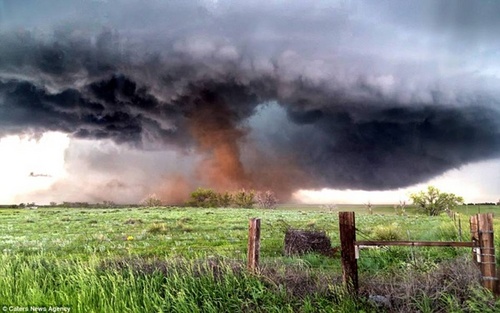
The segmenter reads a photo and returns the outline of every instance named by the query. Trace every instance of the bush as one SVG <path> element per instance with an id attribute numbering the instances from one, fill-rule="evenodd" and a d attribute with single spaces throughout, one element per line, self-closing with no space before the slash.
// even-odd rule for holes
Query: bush
<path id="1" fill-rule="evenodd" d="M 257 205 L 259 208 L 268 209 L 275 209 L 277 205 L 278 200 L 274 192 L 273 192 L 269 190 L 268 191 L 262 192 L 258 192 L 256 196 L 256 201 Z"/>
<path id="2" fill-rule="evenodd" d="M 186 202 L 187 206 L 208 208 L 223 207 L 228 207 L 232 206 L 242 208 L 252 208 L 256 203 L 261 208 L 268 209 L 272 209 L 276 208 L 277 200 L 275 193 L 269 190 L 264 192 L 260 192 L 256 194 L 254 190 L 241 189 L 232 193 L 227 192 L 220 193 L 216 192 L 211 189 L 199 188 L 191 193 L 190 200 Z"/>
<path id="3" fill-rule="evenodd" d="M 162 201 L 153 193 L 153 194 L 148 195 L 142 202 L 143 205 L 147 207 L 157 207 L 162 205 Z"/>
<path id="4" fill-rule="evenodd" d="M 169 231 L 169 227 L 164 223 L 153 223 L 147 230 L 148 233 L 155 234 L 167 234 Z"/>
<path id="5" fill-rule="evenodd" d="M 399 226 L 394 223 L 386 226 L 380 225 L 374 228 L 372 232 L 373 237 L 374 240 L 389 241 L 393 241 L 400 240 L 402 239 L 401 230 Z"/>
<path id="6" fill-rule="evenodd" d="M 222 193 L 217 193 L 217 203 L 219 207 L 230 207 L 233 202 L 233 197 L 229 192 L 226 192 Z"/>
<path id="7" fill-rule="evenodd" d="M 404 201 L 399 201 L 401 202 L 397 205 L 394 205 L 394 207 L 396 215 L 401 216 L 406 216 L 406 202 Z"/>
<path id="8" fill-rule="evenodd" d="M 234 193 L 233 196 L 233 203 L 236 207 L 245 208 L 252 208 L 255 203 L 255 192 L 252 190 L 240 189 L 240 190 Z"/>
<path id="9" fill-rule="evenodd" d="M 190 196 L 190 200 L 186 203 L 190 206 L 207 208 L 212 207 L 219 207 L 220 195 L 211 189 L 199 188 L 193 191 Z"/>

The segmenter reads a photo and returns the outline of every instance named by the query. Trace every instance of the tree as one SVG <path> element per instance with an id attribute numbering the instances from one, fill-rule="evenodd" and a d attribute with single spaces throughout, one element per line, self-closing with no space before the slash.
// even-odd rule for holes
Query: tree
<path id="1" fill-rule="evenodd" d="M 236 207 L 243 208 L 252 208 L 255 203 L 255 192 L 252 190 L 241 189 L 239 190 L 233 194 L 233 203 Z"/>
<path id="2" fill-rule="evenodd" d="M 143 205 L 147 207 L 157 207 L 162 205 L 162 201 L 153 193 L 153 194 L 148 195 L 142 202 Z"/>
<path id="3" fill-rule="evenodd" d="M 117 206 L 116 205 L 114 201 L 104 200 L 102 204 L 102 206 L 108 208 Z M 158 205 L 161 205 L 161 201 L 160 201 Z"/>
<path id="4" fill-rule="evenodd" d="M 373 206 L 369 200 L 367 204 L 365 204 L 365 206 L 367 209 L 369 214 L 372 215 L 373 213 Z"/>
<path id="5" fill-rule="evenodd" d="M 256 196 L 256 201 L 259 208 L 268 209 L 275 209 L 277 205 L 278 201 L 277 197 L 273 191 L 268 190 L 264 192 L 258 192 Z"/>
<path id="6" fill-rule="evenodd" d="M 197 207 L 211 208 L 210 207 L 219 207 L 220 196 L 216 192 L 211 189 L 198 188 L 190 194 L 190 200 L 186 203 L 190 206 Z"/>
<path id="7" fill-rule="evenodd" d="M 463 203 L 463 198 L 452 193 L 446 193 L 442 192 L 437 188 L 432 186 L 428 186 L 427 191 L 422 191 L 410 195 L 410 198 L 414 204 L 431 216 L 435 216 L 445 210 L 452 210 L 458 205 Z"/>

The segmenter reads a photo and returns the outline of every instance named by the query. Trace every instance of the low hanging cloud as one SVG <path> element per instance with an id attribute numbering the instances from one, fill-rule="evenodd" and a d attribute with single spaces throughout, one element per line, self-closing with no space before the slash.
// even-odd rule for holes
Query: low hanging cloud
<path id="1" fill-rule="evenodd" d="M 473 162 L 500 157 L 500 123 L 499 96 L 496 91 L 500 66 L 493 53 L 499 46 L 499 40 L 490 34 L 496 27 L 496 19 L 480 17 L 500 10 L 496 3 L 479 3 L 470 8 L 469 2 L 423 2 L 421 9 L 414 9 L 411 2 L 384 1 L 379 5 L 363 1 L 312 4 L 302 1 L 279 2 L 207 1 L 172 2 L 108 1 L 47 1 L 42 9 L 36 0 L 27 9 L 12 1 L 3 1 L 0 40 L 0 135 L 60 131 L 80 139 L 109 140 L 135 150 L 167 150 L 190 156 L 194 164 L 178 170 L 164 186 L 183 186 L 184 191 L 197 185 L 206 185 L 220 190 L 244 187 L 260 189 L 273 188 L 284 198 L 300 188 L 323 188 L 379 190 L 403 187 L 427 180 L 448 170 Z M 465 25 L 437 17 L 446 8 L 455 17 L 467 16 Z"/>

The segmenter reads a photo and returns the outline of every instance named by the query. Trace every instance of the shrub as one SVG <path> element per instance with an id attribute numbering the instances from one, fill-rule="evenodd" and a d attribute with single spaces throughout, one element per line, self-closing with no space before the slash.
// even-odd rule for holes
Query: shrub
<path id="1" fill-rule="evenodd" d="M 233 202 L 233 197 L 230 193 L 226 192 L 222 193 L 217 193 L 217 203 L 219 207 L 230 207 Z"/>
<path id="2" fill-rule="evenodd" d="M 167 225 L 164 223 L 154 223 L 148 228 L 147 232 L 151 233 L 152 234 L 164 234 L 168 233 L 169 229 Z"/>
<path id="3" fill-rule="evenodd" d="M 337 209 L 337 205 L 335 204 L 325 204 L 320 206 L 320 208 L 323 210 L 328 210 L 329 212 L 333 212 Z"/>
<path id="4" fill-rule="evenodd" d="M 272 191 L 260 192 L 256 194 L 254 190 L 241 189 L 233 193 L 226 192 L 220 193 L 216 192 L 211 189 L 203 188 L 198 188 L 190 194 L 190 200 L 186 202 L 187 206 L 208 208 L 233 206 L 243 208 L 252 208 L 256 202 L 260 208 L 274 209 L 277 203 L 277 199 L 275 195 Z"/>
<path id="5" fill-rule="evenodd" d="M 200 188 L 198 188 L 190 194 L 190 200 L 186 203 L 190 206 L 197 207 L 202 207 L 206 208 L 213 207 L 218 207 L 219 205 L 219 195 L 214 191 L 210 189 Z"/>
<path id="6" fill-rule="evenodd" d="M 406 216 L 406 202 L 404 201 L 400 201 L 398 205 L 394 205 L 394 207 L 396 215 L 401 216 Z"/>
<path id="7" fill-rule="evenodd" d="M 147 207 L 157 207 L 162 205 L 162 201 L 153 193 L 153 194 L 148 195 L 142 202 L 143 205 Z"/>
<path id="8" fill-rule="evenodd" d="M 258 192 L 256 196 L 256 202 L 258 207 L 264 209 L 275 209 L 277 205 L 278 200 L 274 192 L 268 190 L 264 192 Z"/>
<path id="9" fill-rule="evenodd" d="M 116 203 L 114 201 L 104 200 L 102 204 L 102 207 L 108 208 L 113 207 L 117 206 L 116 205 Z M 160 203 L 159 205 L 161 205 L 161 200 Z M 153 196 L 155 196 L 154 193 Z"/>
<path id="10" fill-rule="evenodd" d="M 240 190 L 234 193 L 233 196 L 233 202 L 236 207 L 245 208 L 252 208 L 255 203 L 255 192 L 252 190 L 240 189 Z"/>
<path id="11" fill-rule="evenodd" d="M 388 225 L 384 226 L 385 225 L 380 225 L 374 228 L 372 232 L 373 238 L 375 240 L 389 241 L 396 240 L 401 240 L 402 238 L 401 231 L 400 227 L 396 224 L 392 224 Z"/>
<path id="12" fill-rule="evenodd" d="M 372 215 L 373 213 L 373 204 L 372 206 L 371 202 L 367 202 L 369 203 L 365 204 L 365 206 L 368 212 L 368 214 Z"/>

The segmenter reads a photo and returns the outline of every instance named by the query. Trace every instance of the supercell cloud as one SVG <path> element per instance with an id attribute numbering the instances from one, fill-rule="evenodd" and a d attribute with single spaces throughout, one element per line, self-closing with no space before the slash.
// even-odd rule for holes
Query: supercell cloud
<path id="1" fill-rule="evenodd" d="M 425 181 L 446 171 L 470 163 L 500 156 L 499 38 L 496 34 L 500 4 L 495 2 L 445 1 L 193 1 L 6 1 L 0 1 L 0 134 L 40 134 L 47 131 L 61 131 L 73 137 L 94 140 L 108 139 L 134 150 L 177 151 L 193 161 L 184 177 L 175 178 L 184 186 L 204 185 L 219 189 L 246 187 L 277 190 L 283 197 L 300 188 L 347 188 L 378 190 L 402 187 Z"/>

